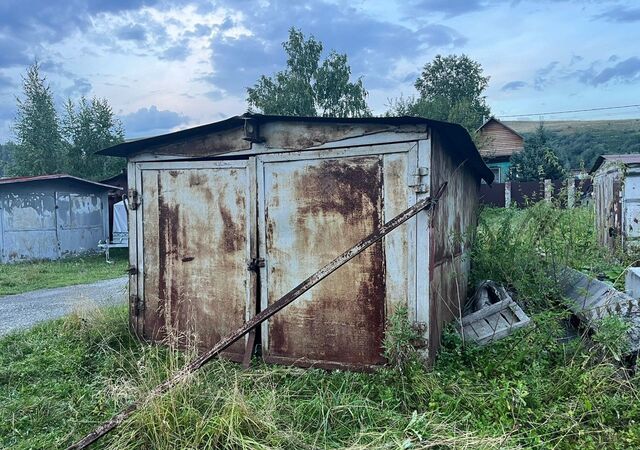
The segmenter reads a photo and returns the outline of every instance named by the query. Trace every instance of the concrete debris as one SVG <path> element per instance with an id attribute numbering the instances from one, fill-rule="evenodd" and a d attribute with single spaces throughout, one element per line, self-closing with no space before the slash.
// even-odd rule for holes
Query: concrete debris
<path id="1" fill-rule="evenodd" d="M 504 287 L 490 280 L 486 280 L 480 284 L 470 302 L 470 313 L 461 318 L 458 331 L 465 339 L 480 345 L 484 345 L 493 342 L 510 335 L 516 330 L 525 327 L 530 323 L 530 319 L 510 296 Z"/>
<path id="2" fill-rule="evenodd" d="M 627 350 L 629 354 L 638 352 L 640 348 L 640 307 L 637 299 L 626 293 L 617 290 L 611 285 L 591 277 L 573 269 L 567 268 L 560 273 L 559 282 L 563 293 L 568 303 L 569 308 L 585 326 L 597 332 L 602 319 L 613 316 L 617 316 L 628 322 L 629 326 L 627 333 L 628 343 Z"/>

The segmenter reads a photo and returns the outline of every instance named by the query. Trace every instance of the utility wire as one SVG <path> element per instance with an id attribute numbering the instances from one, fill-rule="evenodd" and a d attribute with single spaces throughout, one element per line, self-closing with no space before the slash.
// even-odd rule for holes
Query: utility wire
<path id="1" fill-rule="evenodd" d="M 630 105 L 618 106 L 607 107 L 603 107 L 586 109 L 570 110 L 550 112 L 534 113 L 526 114 L 504 115 L 499 116 L 502 118 L 515 117 L 523 117 L 544 115 L 548 115 L 561 114 L 583 112 L 598 111 L 607 110 L 620 109 L 627 108 L 640 107 L 640 104 L 634 104 Z"/>

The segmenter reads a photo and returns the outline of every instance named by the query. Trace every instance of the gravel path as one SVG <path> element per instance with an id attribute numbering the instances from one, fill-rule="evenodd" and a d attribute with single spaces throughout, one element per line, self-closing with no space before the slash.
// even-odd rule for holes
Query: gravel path
<path id="1" fill-rule="evenodd" d="M 30 327 L 39 322 L 54 319 L 68 314 L 73 311 L 98 306 L 104 306 L 125 303 L 127 295 L 128 276 L 115 279 L 107 280 L 94 283 L 33 291 L 25 293 L 0 297 L 0 335 L 6 334 L 12 331 Z"/>

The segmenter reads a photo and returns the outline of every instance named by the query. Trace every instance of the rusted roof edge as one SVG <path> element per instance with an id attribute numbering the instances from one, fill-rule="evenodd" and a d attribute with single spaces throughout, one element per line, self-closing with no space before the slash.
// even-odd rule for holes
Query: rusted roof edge
<path id="1" fill-rule="evenodd" d="M 106 189 L 111 189 L 120 190 L 120 187 L 89 180 L 66 174 L 53 174 L 49 175 L 29 176 L 15 177 L 0 179 L 0 185 L 8 185 L 22 183 L 56 180 L 73 180 L 82 183 L 89 184 L 105 188 Z"/>
<path id="2" fill-rule="evenodd" d="M 395 125 L 406 125 L 425 124 L 446 136 L 453 146 L 453 150 L 460 153 L 461 159 L 468 160 L 470 165 L 487 183 L 491 184 L 494 178 L 493 172 L 487 167 L 469 134 L 461 125 L 418 117 L 403 116 L 399 117 L 372 117 L 350 118 L 290 116 L 268 115 L 247 113 L 241 116 L 235 116 L 221 121 L 153 137 L 122 143 L 102 150 L 96 153 L 103 155 L 125 157 L 143 150 L 166 144 L 182 141 L 191 138 L 210 133 L 242 127 L 247 119 L 253 119 L 259 123 L 276 122 L 340 123 L 355 124 L 377 123 Z"/>
<path id="3" fill-rule="evenodd" d="M 640 164 L 640 154 L 628 153 L 630 154 L 606 154 L 598 156 L 594 164 L 589 172 L 592 176 L 602 165 L 606 160 L 619 162 L 626 165 L 633 165 Z"/>

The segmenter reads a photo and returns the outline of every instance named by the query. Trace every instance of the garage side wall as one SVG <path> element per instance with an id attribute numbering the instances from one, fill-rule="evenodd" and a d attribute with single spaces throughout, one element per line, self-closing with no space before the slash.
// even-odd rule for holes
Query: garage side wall
<path id="1" fill-rule="evenodd" d="M 462 161 L 452 156 L 453 150 L 437 133 L 433 133 L 432 142 L 431 171 L 431 189 L 434 193 L 442 183 L 449 182 L 446 190 L 432 216 L 430 231 L 431 255 L 429 267 L 430 291 L 430 317 L 429 350 L 431 362 L 440 345 L 441 334 L 445 325 L 459 315 L 460 310 L 466 299 L 469 279 L 470 253 L 477 223 L 478 203 L 480 183 L 479 177 Z"/>
<path id="2" fill-rule="evenodd" d="M 605 162 L 594 175 L 593 180 L 593 187 L 595 206 L 595 223 L 598 241 L 603 246 L 613 249 L 621 243 L 622 221 L 621 188 L 624 181 L 624 166 L 616 162 Z"/>
<path id="3" fill-rule="evenodd" d="M 71 183 L 64 181 L 49 181 L 34 183 L 24 183 L 4 186 L 0 190 L 0 261 L 4 263 L 44 259 L 57 259 L 66 255 L 97 250 L 98 242 L 106 238 L 108 231 L 107 190 L 90 187 L 80 183 Z"/>

